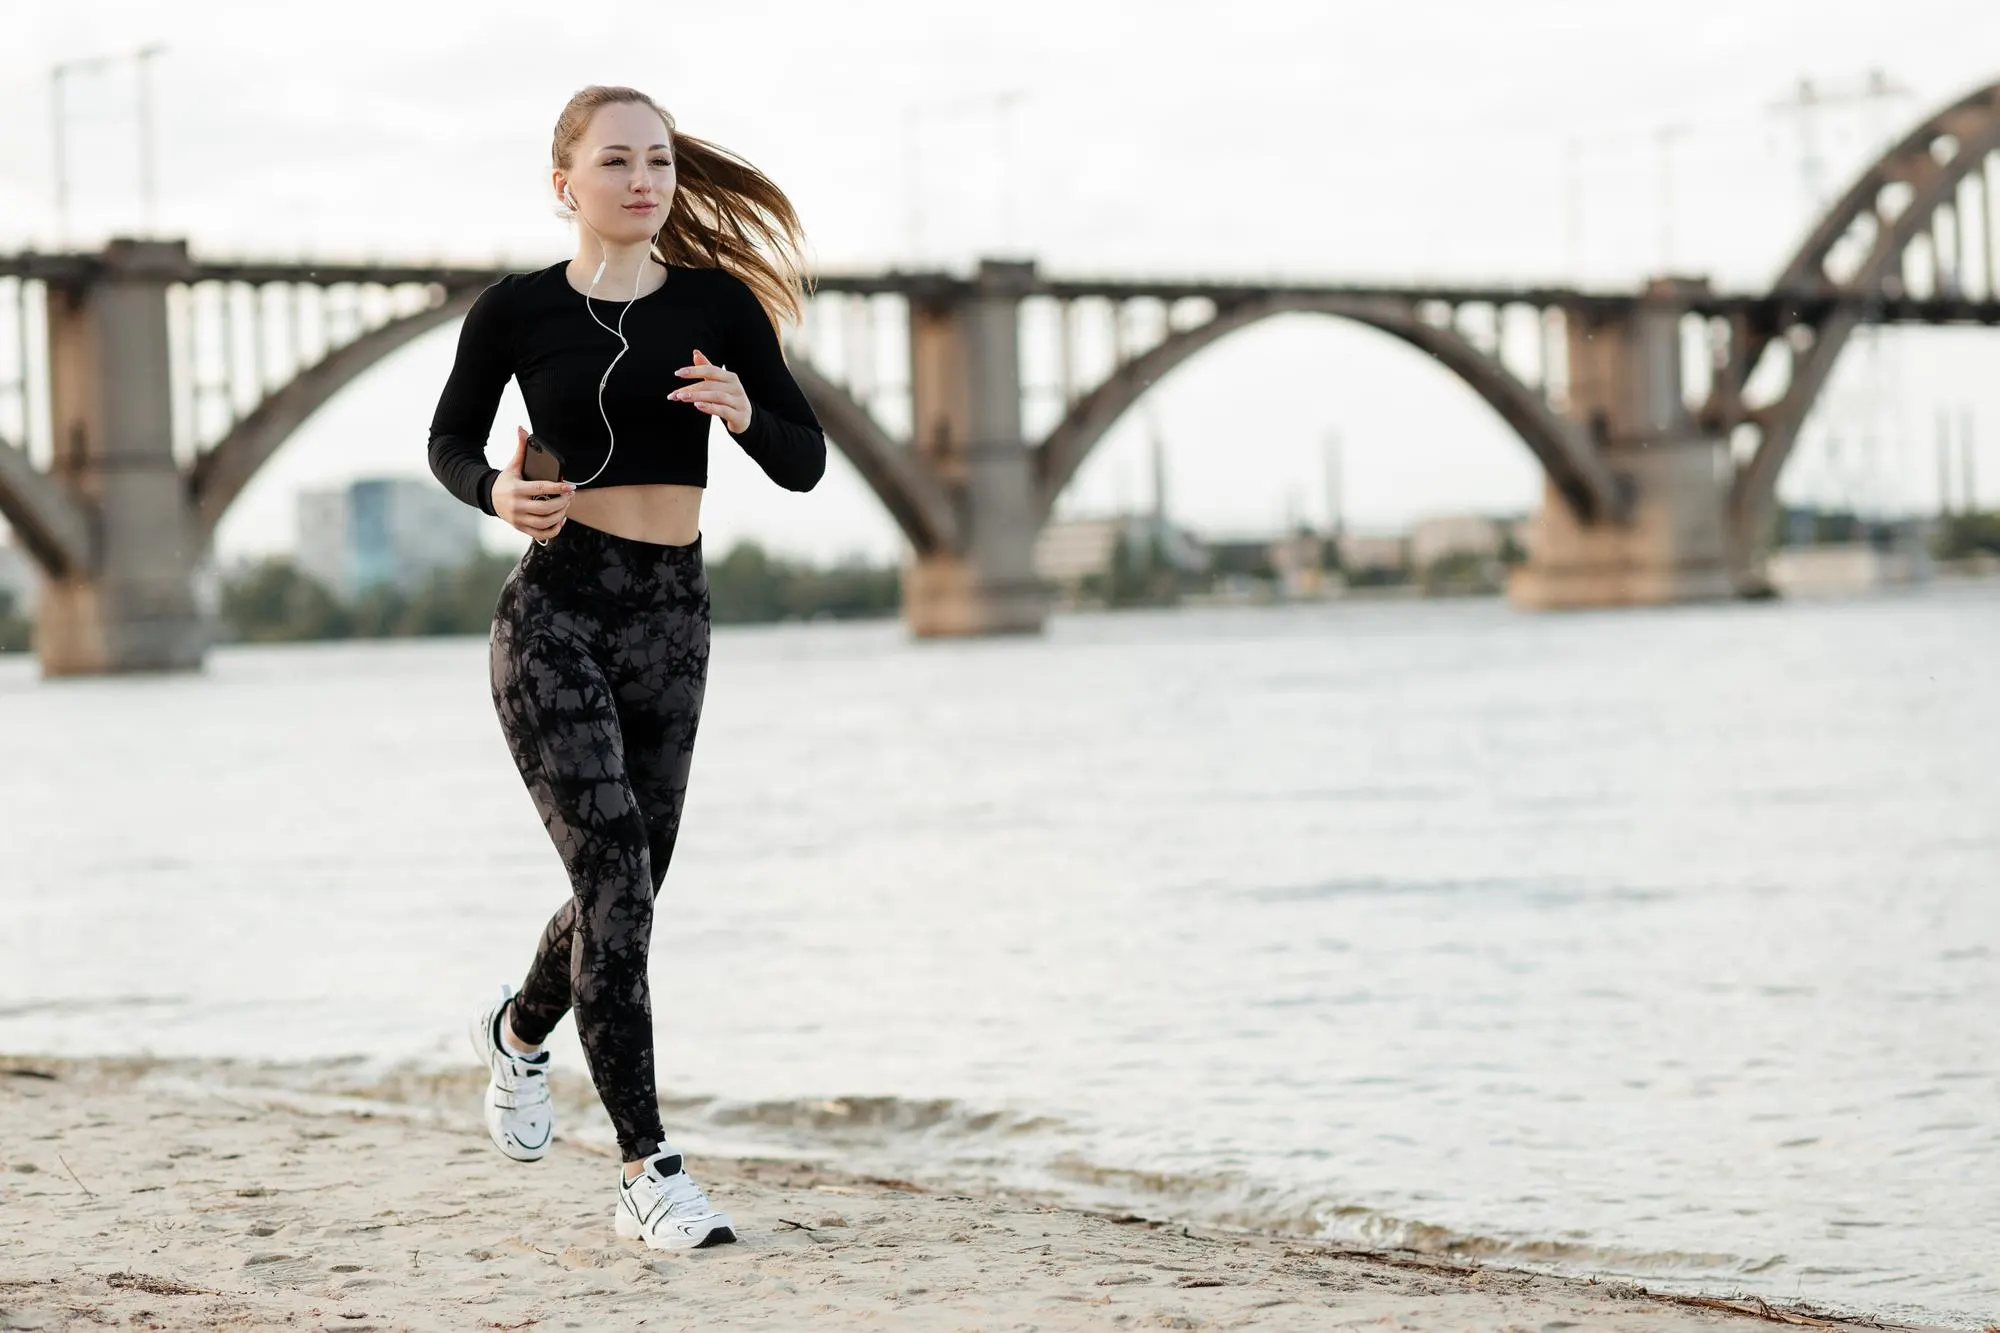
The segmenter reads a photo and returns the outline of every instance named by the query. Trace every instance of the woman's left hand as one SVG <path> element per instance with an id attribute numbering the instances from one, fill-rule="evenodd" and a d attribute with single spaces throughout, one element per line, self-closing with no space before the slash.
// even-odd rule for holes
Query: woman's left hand
<path id="1" fill-rule="evenodd" d="M 749 426 L 752 408 L 738 376 L 721 365 L 711 363 L 699 349 L 694 349 L 695 364 L 676 371 L 678 376 L 697 379 L 697 383 L 681 387 L 667 395 L 672 400 L 691 403 L 710 415 L 721 416 L 731 433 L 740 434 Z"/>

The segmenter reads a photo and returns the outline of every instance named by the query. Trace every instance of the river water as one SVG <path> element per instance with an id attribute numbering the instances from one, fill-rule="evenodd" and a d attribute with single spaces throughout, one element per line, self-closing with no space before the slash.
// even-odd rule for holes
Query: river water
<path id="1" fill-rule="evenodd" d="M 1459 1253 L 1713 1292 L 1747 1292 L 1976 1328 L 2000 1306 L 2000 586 L 1989 581 L 1872 600 L 1528 616 L 1491 601 L 1339 604 L 1060 617 L 1039 640 L 913 644 L 894 623 L 719 630 L 686 822 L 657 923 L 651 972 L 669 1133 L 688 1143 L 802 1152 L 938 1183 L 1006 1182 L 1093 1207 Z M 383 1068 L 465 1067 L 464 1019 L 520 971 L 567 882 L 502 745 L 487 693 L 484 641 L 475 639 L 219 649 L 198 675 L 41 682 L 31 661 L 0 660 L 0 1051 L 305 1059 L 346 1054 Z M 567 1021 L 554 1041 L 559 1068 L 583 1067 Z"/>

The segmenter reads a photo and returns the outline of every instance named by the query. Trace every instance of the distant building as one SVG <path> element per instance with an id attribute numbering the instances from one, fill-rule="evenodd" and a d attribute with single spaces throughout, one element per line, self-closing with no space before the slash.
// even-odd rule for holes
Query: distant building
<path id="1" fill-rule="evenodd" d="M 1291 536 L 1279 538 L 1268 543 L 1268 559 L 1284 596 L 1291 598 L 1317 598 L 1326 595 L 1329 585 L 1325 569 L 1326 541 L 1312 532 L 1300 532 Z"/>
<path id="2" fill-rule="evenodd" d="M 1211 534 L 1203 539 L 1211 569 L 1217 576 L 1227 578 L 1249 578 L 1268 581 L 1276 577 L 1271 554 L 1272 539 L 1267 535 L 1248 536 L 1221 534 Z"/>
<path id="3" fill-rule="evenodd" d="M 1157 535 L 1159 557 L 1167 567 L 1184 574 L 1200 574 L 1208 568 L 1208 554 L 1201 541 L 1185 530 L 1150 515 L 1119 515 L 1049 521 L 1038 536 L 1033 549 L 1033 567 L 1038 577 L 1074 594 L 1087 579 L 1109 577 L 1122 541 L 1128 561 L 1142 565 L 1152 558 L 1149 548 Z"/>
<path id="4" fill-rule="evenodd" d="M 1889 549 L 1865 542 L 1786 547 L 1770 552 L 1765 571 L 1773 587 L 1786 596 L 1834 596 L 1861 593 L 1885 587 L 1925 582 L 1932 576 L 1930 556 L 1920 547 Z"/>
<path id="5" fill-rule="evenodd" d="M 1351 576 L 1363 571 L 1401 572 L 1409 567 L 1410 560 L 1407 540 L 1400 535 L 1373 536 L 1344 533 L 1337 539 L 1341 569 Z"/>
<path id="6" fill-rule="evenodd" d="M 300 568 L 345 601 L 374 588 L 388 586 L 407 592 L 421 585 L 436 571 L 462 565 L 478 552 L 481 514 L 430 481 L 398 477 L 358 479 L 340 488 L 300 492 L 297 501 L 298 544 L 297 559 Z"/>
<path id="7" fill-rule="evenodd" d="M 1415 523 L 1409 538 L 1410 563 L 1419 569 L 1426 569 L 1442 560 L 1456 556 L 1469 556 L 1481 559 L 1496 559 L 1501 555 L 1508 535 L 1506 527 L 1499 521 L 1483 515 L 1458 515 L 1428 518 Z"/>
<path id="8" fill-rule="evenodd" d="M 1324 536 L 1304 528 L 1282 535 L 1218 535 L 1206 540 L 1210 566 L 1219 592 L 1239 596 L 1261 586 L 1263 601 L 1272 598 L 1314 600 L 1335 593 L 1341 580 L 1328 568 L 1329 542 Z"/>
<path id="9" fill-rule="evenodd" d="M 1035 574 L 1075 602 L 1087 580 L 1094 579 L 1107 586 L 1122 555 L 1127 570 L 1150 570 L 1159 565 L 1180 575 L 1199 575 L 1209 568 L 1209 554 L 1200 540 L 1168 519 L 1165 448 L 1156 427 L 1150 441 L 1153 492 L 1151 512 L 1048 521 L 1035 540 L 1032 557 Z"/>
<path id="10" fill-rule="evenodd" d="M 1116 543 L 1120 537 L 1125 519 L 1106 517 L 1068 520 L 1052 520 L 1044 526 L 1033 547 L 1033 567 L 1038 577 L 1059 587 L 1074 588 L 1086 579 L 1108 573 Z"/>

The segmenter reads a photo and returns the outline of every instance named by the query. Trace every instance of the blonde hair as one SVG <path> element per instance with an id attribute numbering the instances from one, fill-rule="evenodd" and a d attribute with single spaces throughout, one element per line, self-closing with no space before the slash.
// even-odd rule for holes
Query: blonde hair
<path id="1" fill-rule="evenodd" d="M 809 287 L 803 271 L 804 230 L 793 205 L 777 185 L 748 162 L 717 145 L 677 130 L 672 116 L 642 91 L 623 86 L 589 85 L 575 94 L 559 114 L 552 141 L 552 166 L 570 172 L 577 145 L 596 111 L 603 106 L 630 103 L 647 106 L 662 118 L 676 165 L 677 186 L 666 218 L 652 240 L 652 252 L 664 263 L 687 267 L 713 267 L 729 271 L 749 285 L 776 330 L 783 319 L 798 324 Z"/>

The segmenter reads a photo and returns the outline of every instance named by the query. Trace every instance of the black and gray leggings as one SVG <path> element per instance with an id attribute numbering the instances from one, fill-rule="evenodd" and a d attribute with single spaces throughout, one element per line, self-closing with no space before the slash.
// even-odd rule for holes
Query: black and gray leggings
<path id="1" fill-rule="evenodd" d="M 654 902 L 674 850 L 703 698 L 710 639 L 709 597 L 699 540 L 677 547 L 615 536 L 571 519 L 546 546 L 532 542 L 502 585 L 490 641 L 491 687 L 503 734 L 570 878 L 572 894 L 549 922 L 509 1015 L 513 1031 L 524 1042 L 540 1044 L 571 1007 L 592 1077 L 627 1161 L 650 1155 L 661 1147 L 647 963 Z"/>

